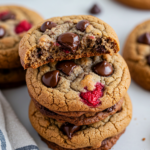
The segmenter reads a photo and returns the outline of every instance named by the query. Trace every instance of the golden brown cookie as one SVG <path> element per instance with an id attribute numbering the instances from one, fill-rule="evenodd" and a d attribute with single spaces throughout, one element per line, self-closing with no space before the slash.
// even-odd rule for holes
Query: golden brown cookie
<path id="1" fill-rule="evenodd" d="M 135 8 L 142 9 L 150 9 L 150 1 L 148 0 L 114 0 L 128 6 Z"/>
<path id="2" fill-rule="evenodd" d="M 20 86 L 24 84 L 25 84 L 25 75 L 26 71 L 22 69 L 24 68 L 21 67 L 20 68 L 10 69 L 0 69 L 0 89 L 8 88 L 12 88 Z"/>
<path id="3" fill-rule="evenodd" d="M 5 6 L 0 6 L 0 68 L 3 69 L 13 68 L 17 68 L 21 66 L 19 57 L 18 52 L 19 43 L 25 32 L 27 31 L 33 26 L 43 20 L 41 16 L 35 12 L 26 8 L 19 6 L 7 5 L 3 5 Z"/>
<path id="4" fill-rule="evenodd" d="M 48 141 L 54 143 L 63 148 L 68 149 L 77 149 L 90 147 L 91 149 L 95 149 L 100 147 L 105 139 L 113 137 L 118 135 L 123 132 L 130 122 L 132 117 L 132 106 L 131 101 L 128 95 L 126 94 L 124 98 L 125 99 L 121 111 L 113 115 L 108 116 L 107 118 L 103 120 L 96 123 L 84 126 L 79 126 L 71 125 L 67 123 L 64 124 L 60 123 L 53 119 L 51 119 L 42 115 L 36 108 L 33 102 L 31 101 L 29 109 L 29 116 L 31 123 L 35 129 L 40 135 L 41 136 Z"/>
<path id="5" fill-rule="evenodd" d="M 33 28 L 29 31 L 27 33 L 22 39 L 19 46 L 19 54 L 21 58 L 22 66 L 25 68 L 36 68 L 45 64 L 49 62 L 60 61 L 64 60 L 77 59 L 84 57 L 89 57 L 104 54 L 111 54 L 116 53 L 120 50 L 118 38 L 114 30 L 107 24 L 101 20 L 93 16 L 83 15 L 79 15 L 77 16 L 68 16 L 51 18 L 42 22 Z"/>
<path id="6" fill-rule="evenodd" d="M 30 96 L 43 106 L 47 108 L 52 111 L 72 112 L 75 111 L 82 112 L 80 111 L 91 112 L 97 112 L 102 111 L 116 104 L 125 95 L 130 84 L 130 76 L 129 71 L 127 65 L 122 57 L 118 54 L 111 55 L 105 55 L 97 56 L 89 58 L 88 57 L 75 60 L 59 62 L 50 63 L 41 67 L 37 69 L 33 69 L 31 68 L 27 69 L 26 80 L 28 89 Z"/>
<path id="7" fill-rule="evenodd" d="M 150 90 L 150 20 L 149 20 L 142 23 L 135 27 L 135 29 L 131 32 L 126 41 L 123 52 L 123 56 L 125 59 L 128 65 L 131 75 L 132 79 L 138 84 L 142 87 L 147 90 Z"/>

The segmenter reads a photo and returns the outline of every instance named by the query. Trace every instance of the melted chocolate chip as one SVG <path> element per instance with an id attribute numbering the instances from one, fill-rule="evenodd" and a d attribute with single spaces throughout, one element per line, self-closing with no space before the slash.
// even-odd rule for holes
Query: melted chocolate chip
<path id="1" fill-rule="evenodd" d="M 79 43 L 80 43 L 79 36 L 77 34 L 71 33 L 67 32 L 69 33 L 64 33 L 59 36 L 57 40 L 58 40 L 58 42 L 62 47 L 62 48 L 71 50 L 71 51 L 75 52 L 78 47 Z"/>
<path id="2" fill-rule="evenodd" d="M 1 21 L 5 21 L 11 19 L 15 19 L 16 17 L 16 15 L 14 13 L 10 12 L 7 13 L 1 17 Z"/>
<path id="3" fill-rule="evenodd" d="M 53 22 L 49 21 L 48 21 L 44 23 L 43 23 L 41 27 L 40 26 L 40 31 L 43 32 L 47 31 L 45 30 L 47 29 L 51 30 L 52 28 L 57 26 L 57 24 Z"/>
<path id="4" fill-rule="evenodd" d="M 107 61 L 103 61 L 97 64 L 93 67 L 93 71 L 97 74 L 103 76 L 110 76 L 113 72 L 113 68 Z"/>
<path id="5" fill-rule="evenodd" d="M 4 28 L 1 26 L 0 27 L 0 38 L 3 38 L 4 37 L 6 32 Z"/>
<path id="6" fill-rule="evenodd" d="M 83 20 L 79 22 L 78 22 L 76 26 L 76 29 L 81 31 L 84 32 L 85 31 L 87 26 L 90 24 L 88 20 Z"/>
<path id="7" fill-rule="evenodd" d="M 150 55 L 149 55 L 145 58 L 147 58 L 147 63 L 150 67 Z"/>
<path id="8" fill-rule="evenodd" d="M 105 46 L 101 45 L 99 45 L 96 49 L 97 52 L 102 53 L 106 53 L 106 51 Z"/>
<path id="9" fill-rule="evenodd" d="M 57 69 L 61 71 L 65 74 L 69 76 L 73 69 L 77 66 L 73 61 L 69 60 L 65 60 L 65 61 L 58 62 L 56 66 L 56 70 Z"/>
<path id="10" fill-rule="evenodd" d="M 10 70 L 8 69 L 2 69 L 2 73 L 5 74 L 5 75 L 10 73 Z"/>
<path id="11" fill-rule="evenodd" d="M 71 139 L 74 133 L 80 130 L 81 128 L 81 126 L 77 126 L 69 123 L 64 123 L 63 125 L 62 123 L 61 130 L 63 133 L 63 134 L 67 135 L 69 139 Z"/>
<path id="12" fill-rule="evenodd" d="M 40 48 L 37 50 L 37 54 L 38 56 L 36 57 L 40 58 L 43 53 Z"/>
<path id="13" fill-rule="evenodd" d="M 59 78 L 59 71 L 57 70 L 53 71 L 52 71 L 45 73 L 42 77 L 42 82 L 45 86 L 54 88 L 55 87 L 57 86 Z"/>
<path id="14" fill-rule="evenodd" d="M 96 4 L 94 5 L 93 6 L 90 11 L 90 13 L 95 14 L 97 14 L 101 12 L 101 11 L 98 5 Z"/>
<path id="15" fill-rule="evenodd" d="M 106 109 L 107 112 L 112 112 L 115 108 L 116 110 L 116 104 L 111 107 Z"/>
<path id="16" fill-rule="evenodd" d="M 140 43 L 146 44 L 150 45 L 150 33 L 146 33 L 142 34 L 142 35 L 138 37 L 137 42 Z"/>

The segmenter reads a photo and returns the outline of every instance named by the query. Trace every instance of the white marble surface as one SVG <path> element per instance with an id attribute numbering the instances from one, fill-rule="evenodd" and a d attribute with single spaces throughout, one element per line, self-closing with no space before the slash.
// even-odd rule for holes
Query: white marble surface
<path id="1" fill-rule="evenodd" d="M 45 18 L 56 16 L 70 15 L 77 14 L 75 15 L 82 14 L 88 14 L 88 10 L 93 3 L 97 2 L 101 7 L 102 13 L 97 16 L 112 26 L 115 30 L 119 38 L 121 46 L 121 53 L 123 45 L 127 36 L 134 26 L 150 17 L 150 11 L 144 11 L 128 8 L 121 5 L 115 3 L 109 0 L 50 0 L 0 0 L 0 4 L 16 4 L 26 6 L 37 11 Z M 115 150 L 150 150 L 150 92 L 145 91 L 137 85 L 132 81 L 131 85 L 128 92 L 132 100 L 133 106 L 133 118 L 124 135 L 120 139 L 117 143 L 112 149 Z M 22 123 L 26 128 L 35 140 L 39 146 L 39 150 L 48 150 L 47 146 L 40 139 L 38 135 L 32 127 L 29 121 L 28 116 L 28 107 L 30 100 L 27 90 L 26 86 L 10 90 L 3 90 L 4 94 L 8 100 Z M 146 138 L 146 140 L 142 142 L 142 138 Z"/>

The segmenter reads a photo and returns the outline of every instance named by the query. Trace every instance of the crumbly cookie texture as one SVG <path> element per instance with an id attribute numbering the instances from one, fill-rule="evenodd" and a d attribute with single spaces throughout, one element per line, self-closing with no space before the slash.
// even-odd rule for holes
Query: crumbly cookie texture
<path id="1" fill-rule="evenodd" d="M 70 111 L 91 111 L 95 112 L 102 111 L 114 105 L 125 95 L 130 84 L 131 79 L 128 68 L 123 58 L 118 54 L 116 54 L 111 56 L 109 55 L 90 57 L 92 58 L 82 58 L 77 60 L 73 60 L 77 65 L 72 71 L 69 76 L 65 75 L 61 70 L 59 74 L 60 79 L 56 87 L 50 88 L 44 85 L 41 80 L 42 76 L 46 73 L 50 71 L 56 70 L 56 66 L 57 62 L 47 64 L 37 69 L 33 69 L 31 68 L 27 69 L 26 80 L 28 89 L 30 96 L 42 105 L 52 111 L 60 111 L 65 112 Z M 91 92 L 95 90 L 95 86 L 98 82 L 101 86 L 102 84 L 105 90 L 101 91 L 103 96 L 98 99 L 99 103 L 97 106 L 93 107 L 87 104 L 83 101 L 84 99 L 80 96 L 82 92 L 87 94 L 87 88 Z M 93 72 L 92 66 L 102 61 L 102 60 L 106 60 L 109 64 L 113 66 L 113 74 L 107 77 L 101 76 Z"/>
<path id="2" fill-rule="evenodd" d="M 0 6 L 0 28 L 4 29 L 5 31 L 5 35 L 4 33 L 3 37 L 0 37 L 0 68 L 17 68 L 21 66 L 19 57 L 18 52 L 19 43 L 25 32 L 21 32 L 20 29 L 17 29 L 20 33 L 16 33 L 16 31 L 15 31 L 17 26 L 23 21 L 30 23 L 32 26 L 38 23 L 43 20 L 42 17 L 35 12 L 26 8 L 18 6 L 8 5 L 5 6 Z M 4 14 L 7 14 L 5 13 L 10 13 L 14 15 L 14 19 L 6 19 L 6 15 L 4 21 Z M 3 15 L 3 20 L 2 18 Z M 8 18 L 8 15 L 7 16 Z"/>
<path id="3" fill-rule="evenodd" d="M 25 84 L 25 75 L 26 71 L 21 67 L 22 68 L 10 69 L 0 69 L 0 88 L 8 88 L 15 87 L 20 85 Z"/>
<path id="4" fill-rule="evenodd" d="M 122 111 L 113 115 L 108 117 L 102 121 L 89 125 L 85 126 L 81 126 L 81 129 L 75 133 L 73 137 L 70 139 L 65 135 L 60 130 L 62 123 L 60 123 L 55 120 L 43 116 L 36 108 L 33 102 L 31 100 L 29 111 L 29 116 L 31 123 L 35 129 L 41 136 L 47 140 L 56 144 L 64 148 L 72 149 L 83 148 L 87 147 L 98 148 L 101 146 L 101 142 L 107 138 L 112 137 L 119 134 L 120 133 L 127 127 L 131 120 L 132 116 L 132 106 L 131 101 L 128 95 L 126 93 L 124 103 L 122 107 Z"/>
<path id="5" fill-rule="evenodd" d="M 140 24 L 131 32 L 126 41 L 123 52 L 123 56 L 127 63 L 131 74 L 132 79 L 138 84 L 142 87 L 147 90 L 150 90 L 150 58 L 148 63 L 147 55 L 148 56 L 150 57 L 150 45 L 148 44 L 139 43 L 138 41 L 137 41 L 140 36 L 146 33 L 150 33 L 150 20 L 149 20 Z M 146 37 L 144 38 L 149 39 L 150 37 Z"/>
<path id="6" fill-rule="evenodd" d="M 71 116 L 72 112 L 66 112 L 64 116 L 63 112 L 61 115 L 61 112 L 53 112 L 49 110 L 41 105 L 35 100 L 32 99 L 32 100 L 34 103 L 36 107 L 40 112 L 43 115 L 56 120 L 59 122 L 63 122 L 61 123 L 67 122 L 78 126 L 81 125 L 86 125 L 95 123 L 105 119 L 107 117 L 116 113 L 117 112 L 121 111 L 122 110 L 122 106 L 124 98 L 122 98 L 118 103 L 111 107 L 106 109 L 106 110 L 99 112 L 96 113 L 92 112 L 94 113 L 88 112 L 79 112 L 80 116 L 78 117 L 79 116 Z M 73 114 L 74 115 L 74 111 Z"/>
<path id="7" fill-rule="evenodd" d="M 115 0 L 121 3 L 134 8 L 143 9 L 147 10 L 150 9 L 150 1 L 146 0 Z"/>
<path id="8" fill-rule="evenodd" d="M 42 22 L 33 28 L 29 31 L 27 33 L 22 39 L 19 46 L 19 54 L 21 58 L 22 66 L 25 68 L 36 68 L 45 64 L 49 62 L 59 61 L 63 60 L 78 59 L 83 57 L 87 57 L 99 55 L 108 53 L 111 54 L 116 53 L 120 50 L 118 38 L 114 30 L 107 24 L 101 20 L 93 16 L 81 15 L 78 16 L 71 16 L 59 17 L 51 18 L 47 20 Z M 76 27 L 78 22 L 85 20 L 89 22 L 84 31 L 83 32 L 82 27 L 80 30 Z M 47 21 L 49 22 L 54 26 L 50 29 L 46 29 L 45 31 L 41 31 L 41 26 Z M 67 36 L 63 33 L 72 33 Z M 73 38 L 73 41 L 66 41 Z M 68 44 L 70 49 L 67 48 Z"/>
<path id="9" fill-rule="evenodd" d="M 100 147 L 95 149 L 95 148 L 90 147 L 75 149 L 78 150 L 110 150 L 113 146 L 113 144 L 114 146 L 120 137 L 125 131 L 124 131 L 119 134 L 115 136 L 108 138 L 103 141 L 102 142 Z M 62 147 L 54 143 L 48 141 L 42 137 L 41 138 L 48 146 L 50 148 L 54 150 L 69 150 L 67 149 Z M 68 149 L 71 150 L 73 149 Z"/>

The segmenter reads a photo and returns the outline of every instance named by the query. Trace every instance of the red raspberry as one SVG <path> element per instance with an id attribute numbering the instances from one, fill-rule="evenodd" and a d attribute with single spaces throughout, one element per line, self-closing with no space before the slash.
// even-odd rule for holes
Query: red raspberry
<path id="1" fill-rule="evenodd" d="M 5 12 L 1 12 L 0 15 L 0 21 L 1 19 L 1 18 L 9 13 L 8 11 L 3 11 Z"/>
<path id="2" fill-rule="evenodd" d="M 95 87 L 97 87 L 92 91 L 88 91 L 86 87 L 85 90 L 86 88 L 87 92 L 82 92 L 80 93 L 80 97 L 81 97 L 83 102 L 89 106 L 91 106 L 95 107 L 100 104 L 101 104 L 101 101 L 98 99 L 103 96 L 104 87 L 101 83 L 97 83 Z"/>
<path id="3" fill-rule="evenodd" d="M 61 50 L 67 54 L 71 52 L 70 51 L 66 49 L 63 49 Z"/>
<path id="4" fill-rule="evenodd" d="M 22 21 L 16 26 L 15 31 L 17 34 L 24 32 L 29 30 L 32 26 L 30 23 L 25 20 Z"/>

